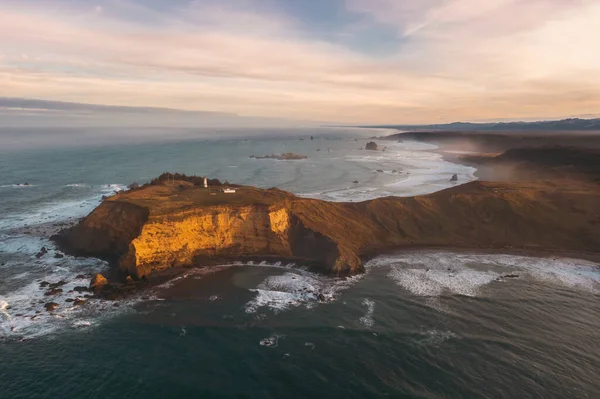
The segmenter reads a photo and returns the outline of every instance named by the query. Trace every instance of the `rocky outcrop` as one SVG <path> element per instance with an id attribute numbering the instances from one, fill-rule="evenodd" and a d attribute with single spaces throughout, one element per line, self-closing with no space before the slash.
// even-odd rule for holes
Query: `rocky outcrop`
<path id="1" fill-rule="evenodd" d="M 368 142 L 365 147 L 366 150 L 371 150 L 375 151 L 379 150 L 378 144 L 374 142 Z"/>
<path id="2" fill-rule="evenodd" d="M 584 188 L 578 183 L 576 190 L 566 186 L 559 190 L 553 185 L 473 182 L 429 195 L 409 198 L 384 198 L 358 203 L 335 203 L 298 197 L 277 189 L 266 190 L 238 186 L 235 195 L 215 193 L 192 184 L 182 191 L 185 181 L 163 182 L 110 197 L 77 225 L 62 232 L 56 239 L 63 251 L 89 255 L 111 260 L 120 267 L 123 274 L 141 278 L 167 269 L 212 264 L 245 259 L 286 259 L 309 264 L 325 273 L 344 275 L 362 272 L 364 259 L 387 250 L 419 246 L 486 248 L 546 248 L 598 252 L 600 245 L 600 216 L 597 211 L 600 195 L 598 184 Z"/>
<path id="3" fill-rule="evenodd" d="M 89 287 L 89 291 L 94 292 L 97 294 L 106 286 L 107 286 L 109 282 L 108 281 L 102 274 L 97 274 L 91 279 Z"/>
<path id="4" fill-rule="evenodd" d="M 46 311 L 51 312 L 55 310 L 56 310 L 59 306 L 60 305 L 54 302 L 49 302 L 44 305 L 44 309 L 45 307 Z"/>

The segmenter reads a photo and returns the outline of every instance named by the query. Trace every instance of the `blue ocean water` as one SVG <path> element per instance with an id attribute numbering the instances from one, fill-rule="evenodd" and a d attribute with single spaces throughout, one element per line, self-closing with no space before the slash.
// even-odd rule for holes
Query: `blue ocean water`
<path id="1" fill-rule="evenodd" d="M 378 257 L 367 264 L 367 274 L 345 280 L 317 275 L 297 265 L 259 263 L 226 265 L 208 270 L 202 268 L 118 304 L 95 301 L 74 309 L 66 300 L 77 294 L 68 292 L 78 285 L 87 285 L 89 275 L 109 267 L 99 260 L 73 257 L 55 258 L 55 250 L 47 238 L 54 231 L 91 211 L 102 197 L 135 182 L 143 183 L 165 171 L 204 175 L 242 184 L 286 189 L 300 195 L 336 201 L 357 201 L 389 195 L 419 195 L 451 187 L 450 176 L 459 174 L 459 184 L 473 179 L 473 168 L 444 162 L 433 146 L 417 143 L 380 142 L 386 151 L 370 152 L 361 149 L 371 136 L 386 132 L 318 129 L 238 138 L 157 140 L 147 143 L 134 142 L 100 143 L 0 150 L 0 398 L 96 397 L 100 398 L 229 397 L 415 397 L 432 398 L 487 397 L 600 398 L 600 344 L 597 338 L 600 325 L 600 266 L 587 261 L 557 257 L 541 258 L 499 254 L 436 252 L 409 252 Z M 61 305 L 52 315 L 42 308 L 47 299 L 39 286 L 41 281 L 66 281 L 63 294 L 51 299 Z M 309 156 L 305 161 L 251 160 L 250 155 L 281 154 L 288 151 Z M 328 302 L 320 303 L 307 292 L 323 292 Z M 50 251 L 44 257 L 35 258 L 42 245 Z M 518 273 L 519 279 L 501 278 L 506 273 Z"/>

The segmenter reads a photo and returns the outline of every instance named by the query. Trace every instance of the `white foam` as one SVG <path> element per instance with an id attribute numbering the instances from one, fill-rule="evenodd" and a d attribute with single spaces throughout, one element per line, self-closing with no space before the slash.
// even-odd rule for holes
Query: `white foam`
<path id="1" fill-rule="evenodd" d="M 359 319 L 360 323 L 365 326 L 370 328 L 374 326 L 374 321 L 373 316 L 375 308 L 375 303 L 374 301 L 367 298 L 363 300 L 362 304 L 367 307 L 367 310 L 364 316 Z"/>
<path id="2" fill-rule="evenodd" d="M 257 294 L 255 298 L 246 304 L 245 309 L 247 313 L 254 313 L 263 308 L 267 308 L 276 313 L 296 307 L 312 308 L 321 301 L 330 302 L 336 300 L 340 292 L 348 288 L 360 279 L 360 276 L 348 278 L 335 278 L 314 274 L 298 268 L 280 275 L 268 277 L 254 289 L 249 290 Z"/>
<path id="3" fill-rule="evenodd" d="M 97 205 L 102 196 L 123 190 L 126 186 L 118 184 L 110 184 L 100 186 L 95 189 L 96 193 L 88 197 L 76 200 L 62 201 L 51 201 L 34 209 L 30 209 L 26 212 L 16 213 L 4 215 L 0 221 L 0 230 L 15 229 L 27 226 L 37 225 L 43 223 L 56 222 L 85 216 L 93 210 Z"/>
<path id="4" fill-rule="evenodd" d="M 444 271 L 432 270 L 428 271 L 419 269 L 406 269 L 398 267 L 392 267 L 390 271 L 389 276 L 393 279 L 401 286 L 416 295 L 423 296 L 438 296 L 446 292 L 457 295 L 471 296 L 472 297 L 476 296 L 480 288 L 497 279 L 499 274 L 492 272 L 480 272 L 472 270 L 461 270 L 453 273 Z"/>
<path id="5" fill-rule="evenodd" d="M 360 182 L 351 186 L 319 191 L 306 192 L 298 194 L 303 197 L 315 198 L 337 202 L 365 201 L 388 196 L 411 196 L 427 194 L 472 181 L 476 179 L 474 175 L 476 169 L 468 166 L 448 162 L 444 160 L 442 155 L 431 151 L 436 150 L 437 146 L 423 143 L 413 142 L 396 143 L 392 141 L 380 144 L 386 147 L 386 151 L 371 151 L 367 150 L 352 152 L 343 157 L 341 162 L 355 163 L 373 172 L 374 176 L 370 177 L 367 183 Z M 454 174 L 458 175 L 458 183 L 449 181 Z"/>
<path id="6" fill-rule="evenodd" d="M 64 328 L 77 328 L 95 326 L 95 322 L 90 321 L 120 313 L 130 308 L 139 298 L 134 297 L 124 301 L 119 301 L 119 308 L 112 307 L 113 303 L 96 300 L 89 300 L 83 305 L 76 307 L 66 299 L 82 298 L 86 292 L 80 293 L 75 292 L 74 288 L 78 286 L 88 286 L 89 278 L 75 278 L 79 275 L 90 275 L 97 272 L 103 272 L 107 267 L 107 263 L 94 259 L 79 259 L 68 256 L 62 259 L 54 259 L 49 254 L 33 263 L 27 259 L 10 263 L 4 266 L 22 269 L 24 265 L 28 265 L 28 272 L 11 275 L 10 285 L 14 287 L 12 291 L 0 294 L 0 302 L 9 304 L 5 309 L 6 314 L 0 318 L 0 338 L 15 337 L 32 338 L 52 333 Z M 43 295 L 50 289 L 39 285 L 42 280 L 52 283 L 67 281 L 60 288 L 64 291 L 56 295 L 48 296 Z M 54 312 L 47 312 L 43 305 L 52 301 L 60 305 Z"/>
<path id="7" fill-rule="evenodd" d="M 528 276 L 538 280 L 600 294 L 600 266 L 595 263 L 582 260 L 562 258 L 542 258 L 497 254 L 475 254 L 444 252 L 427 252 L 425 253 L 410 253 L 379 257 L 367 263 L 367 269 L 384 266 L 391 267 L 388 276 L 400 286 L 416 295 L 426 297 L 435 297 L 445 294 L 471 296 L 478 296 L 481 292 L 482 288 L 493 282 L 497 281 L 506 273 Z"/>
<path id="8" fill-rule="evenodd" d="M 314 350 L 316 346 L 314 343 L 310 342 L 306 342 L 305 341 L 304 346 L 307 347 L 311 348 L 311 350 Z"/>
<path id="9" fill-rule="evenodd" d="M 285 337 L 282 335 L 274 335 L 269 337 L 261 339 L 259 342 L 260 346 L 272 347 L 274 348 L 278 346 L 279 339 Z"/>

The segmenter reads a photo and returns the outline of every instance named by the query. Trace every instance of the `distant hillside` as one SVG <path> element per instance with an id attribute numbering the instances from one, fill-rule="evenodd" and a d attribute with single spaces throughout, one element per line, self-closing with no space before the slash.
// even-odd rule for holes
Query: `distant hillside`
<path id="1" fill-rule="evenodd" d="M 464 131 L 589 131 L 596 130 L 600 131 L 600 118 L 592 119 L 586 119 L 573 118 L 555 121 L 523 122 L 476 123 L 464 122 L 456 122 L 448 124 L 418 125 L 383 125 L 361 126 L 367 128 L 391 128 L 414 131 L 425 130 Z"/>

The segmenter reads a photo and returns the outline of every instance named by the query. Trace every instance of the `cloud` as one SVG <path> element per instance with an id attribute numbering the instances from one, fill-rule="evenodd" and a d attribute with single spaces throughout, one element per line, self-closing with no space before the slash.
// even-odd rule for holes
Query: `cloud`
<path id="1" fill-rule="evenodd" d="M 386 54 L 373 55 L 367 43 L 351 46 L 311 32 L 311 21 L 266 5 L 274 1 L 255 2 L 250 0 L 173 2 L 112 0 L 85 7 L 79 2 L 57 1 L 50 7 L 0 6 L 0 83 L 4 96 L 123 106 L 171 108 L 238 114 L 253 117 L 269 117 L 353 123 L 411 123 L 516 117 L 557 116 L 597 112 L 600 100 L 600 54 L 591 50 L 600 34 L 600 5 L 591 0 L 490 0 L 474 2 L 470 0 L 323 0 L 343 7 L 338 9 L 339 37 L 355 37 L 362 32 L 397 32 L 385 48 L 390 49 Z M 161 4 L 161 8 L 152 8 L 148 4 Z"/>

